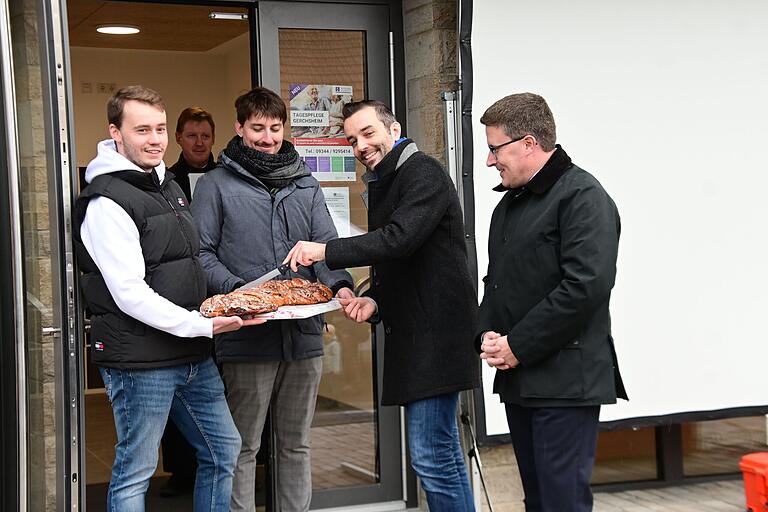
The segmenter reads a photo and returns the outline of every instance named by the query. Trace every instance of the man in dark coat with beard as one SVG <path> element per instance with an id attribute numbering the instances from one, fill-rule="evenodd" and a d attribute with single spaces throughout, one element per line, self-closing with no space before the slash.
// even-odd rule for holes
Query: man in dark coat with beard
<path id="1" fill-rule="evenodd" d="M 345 134 L 358 158 L 369 170 L 363 181 L 367 182 L 369 233 L 322 244 L 301 241 L 290 251 L 288 259 L 293 267 L 324 261 L 331 268 L 372 265 L 374 272 L 372 285 L 366 296 L 342 301 L 347 317 L 357 321 L 369 320 L 374 314 L 386 327 L 382 405 L 405 405 L 412 465 L 425 491 L 430 511 L 472 511 L 474 507 L 459 441 L 456 419 L 458 392 L 476 387 L 479 383 L 479 364 L 471 343 L 476 329 L 477 298 L 468 269 L 463 217 L 458 197 L 449 176 L 436 160 L 419 151 L 411 139 L 400 139 L 400 126 L 387 106 L 377 100 L 346 104 L 343 110 Z"/>
<path id="2" fill-rule="evenodd" d="M 592 511 L 592 496 L 589 484 L 595 453 L 600 406 L 627 397 L 620 377 L 610 329 L 609 299 L 615 280 L 620 224 L 619 215 L 614 202 L 594 177 L 574 164 L 556 140 L 555 122 L 548 106 L 542 97 L 528 93 L 507 96 L 488 108 L 480 120 L 485 126 L 489 152 L 486 164 L 499 170 L 501 184 L 493 190 L 505 193 L 493 213 L 489 235 L 489 260 L 476 343 L 487 363 L 497 369 L 493 390 L 505 405 L 510 432 L 522 480 L 527 511 L 565 512 Z"/>

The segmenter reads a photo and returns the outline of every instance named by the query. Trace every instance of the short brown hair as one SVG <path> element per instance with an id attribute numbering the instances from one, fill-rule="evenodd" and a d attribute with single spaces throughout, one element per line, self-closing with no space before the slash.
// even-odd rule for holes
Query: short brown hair
<path id="1" fill-rule="evenodd" d="M 287 112 L 285 104 L 281 98 L 274 92 L 268 89 L 261 87 L 257 87 L 238 97 L 235 102 L 237 117 L 238 122 L 242 125 L 251 117 L 255 115 L 270 118 L 276 118 L 285 123 L 287 119 Z"/>
<path id="2" fill-rule="evenodd" d="M 132 100 L 137 101 L 157 107 L 164 111 L 166 110 L 161 95 L 152 89 L 139 85 L 134 85 L 121 88 L 110 98 L 107 104 L 107 112 L 108 122 L 120 129 L 122 121 L 125 102 Z"/>
<path id="3" fill-rule="evenodd" d="M 351 102 L 345 105 L 342 110 L 342 116 L 344 121 L 362 109 L 369 107 L 374 109 L 379 120 L 383 123 L 386 128 L 390 128 L 393 123 L 397 121 L 393 113 L 389 107 L 381 101 L 375 100 L 364 100 L 356 102 Z"/>
<path id="4" fill-rule="evenodd" d="M 556 138 L 556 128 L 553 115 L 546 102 L 541 96 L 530 93 L 520 93 L 506 96 L 496 102 L 486 110 L 480 120 L 483 125 L 490 126 L 501 126 L 507 136 L 514 138 L 529 134 L 534 136 L 544 151 L 550 151 L 555 148 Z"/>
<path id="5" fill-rule="evenodd" d="M 210 124 L 212 133 L 215 133 L 215 124 L 212 115 L 207 111 L 200 107 L 194 106 L 196 107 L 189 107 L 183 110 L 179 116 L 176 127 L 176 132 L 179 133 L 183 132 L 184 127 L 189 121 L 200 122 L 206 121 Z"/>

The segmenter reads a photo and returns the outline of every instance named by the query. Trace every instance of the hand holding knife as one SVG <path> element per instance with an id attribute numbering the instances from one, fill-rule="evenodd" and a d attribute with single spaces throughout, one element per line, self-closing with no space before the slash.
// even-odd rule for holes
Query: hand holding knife
<path id="1" fill-rule="evenodd" d="M 286 273 L 290 269 L 296 273 L 298 270 L 298 266 L 310 266 L 314 263 L 325 259 L 325 244 L 305 241 L 299 241 L 289 252 L 281 265 L 256 279 L 249 282 L 236 289 L 243 290 L 253 288 Z"/>
<path id="2" fill-rule="evenodd" d="M 256 279 L 245 284 L 236 289 L 239 290 L 243 290 L 253 288 L 271 280 L 277 277 L 286 273 L 289 268 L 289 264 L 283 264 L 278 267 L 270 271 Z"/>
<path id="3" fill-rule="evenodd" d="M 306 241 L 299 241 L 289 252 L 286 258 L 284 259 L 283 264 L 290 264 L 290 268 L 296 273 L 299 265 L 308 266 L 325 260 L 325 252 L 326 244 Z"/>

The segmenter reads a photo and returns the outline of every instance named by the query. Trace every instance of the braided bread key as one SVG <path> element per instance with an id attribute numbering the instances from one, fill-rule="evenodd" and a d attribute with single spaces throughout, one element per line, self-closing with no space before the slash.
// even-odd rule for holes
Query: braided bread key
<path id="1" fill-rule="evenodd" d="M 288 305 L 308 305 L 329 302 L 333 296 L 332 291 L 321 283 L 317 283 L 298 278 L 288 280 L 269 281 L 253 288 L 242 290 L 236 290 L 227 294 L 215 295 L 205 300 L 200 307 L 201 314 L 206 317 L 225 316 L 246 316 L 275 311 L 281 306 Z"/>

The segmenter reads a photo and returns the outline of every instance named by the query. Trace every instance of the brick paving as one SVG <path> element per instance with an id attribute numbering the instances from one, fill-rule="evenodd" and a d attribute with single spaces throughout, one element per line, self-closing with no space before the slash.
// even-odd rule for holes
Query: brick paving
<path id="1" fill-rule="evenodd" d="M 376 451 L 375 438 L 375 423 L 369 421 L 365 422 L 312 427 L 311 435 L 312 480 L 314 489 L 323 489 L 370 484 L 376 482 L 375 473 L 376 469 L 375 460 Z"/>
<path id="2" fill-rule="evenodd" d="M 376 446 L 375 423 L 370 419 L 362 421 L 359 417 L 338 424 L 318 422 L 312 428 L 312 441 L 313 488 L 324 489 L 368 484 L 374 482 L 376 469 L 375 450 Z M 739 479 L 655 489 L 614 492 L 596 492 L 594 511 L 599 512 L 629 512 L 652 511 L 687 512 L 744 512 L 745 506 L 743 483 Z M 696 450 L 686 455 L 686 473 L 693 474 L 720 471 L 737 471 L 739 457 L 747 451 L 765 451 L 765 419 L 757 418 L 704 423 L 699 428 Z M 510 447 L 494 453 L 481 449 L 494 505 L 494 512 L 524 512 L 520 487 Z M 111 418 L 104 416 L 99 423 L 103 427 L 108 425 L 112 429 L 88 429 L 88 483 L 106 482 L 114 444 Z M 627 479 L 632 475 L 638 478 L 647 478 L 655 470 L 654 461 L 633 459 L 613 464 L 604 462 L 596 472 L 604 473 L 599 480 L 612 481 L 611 473 L 615 472 Z M 89 509 L 98 510 L 105 491 L 99 486 L 88 485 L 88 491 L 96 501 L 89 499 Z M 95 419 L 96 411 L 89 410 L 88 421 Z M 105 406 L 105 414 L 111 411 Z"/>
<path id="3" fill-rule="evenodd" d="M 612 492 L 594 492 L 594 512 L 733 512 L 745 512 L 743 484 L 741 480 L 727 480 L 707 483 L 653 489 Z M 524 512 L 522 501 L 494 503 L 494 512 Z M 488 511 L 488 506 L 484 503 L 483 511 Z"/>
<path id="4" fill-rule="evenodd" d="M 371 483 L 372 479 L 363 473 L 375 471 L 375 448 L 374 425 L 371 421 L 337 425 L 312 427 L 313 485 L 315 489 L 350 486 Z M 594 512 L 631 512 L 652 511 L 685 512 L 745 512 L 743 482 L 738 479 L 663 488 L 614 492 L 595 492 Z M 522 501 L 515 503 L 499 503 L 494 499 L 494 512 L 524 512 Z M 729 465 L 722 461 L 722 469 L 733 469 L 733 458 L 729 457 Z M 348 464 L 365 471 L 359 473 L 348 469 Z"/>
<path id="5" fill-rule="evenodd" d="M 676 512 L 744 512 L 745 508 L 744 490 L 742 480 L 730 480 L 655 489 L 615 492 L 610 493 L 604 492 L 595 493 L 594 512 L 630 512 L 653 511 Z"/>

